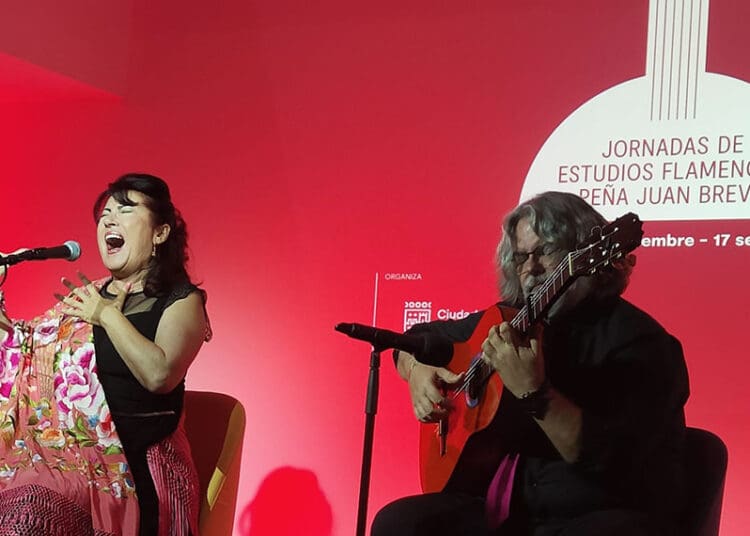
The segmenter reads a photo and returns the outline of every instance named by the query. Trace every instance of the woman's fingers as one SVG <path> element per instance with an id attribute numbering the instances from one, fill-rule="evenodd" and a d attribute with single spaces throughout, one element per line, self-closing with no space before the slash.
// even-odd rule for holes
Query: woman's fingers
<path id="1" fill-rule="evenodd" d="M 62 283 L 65 286 L 72 292 L 77 288 L 74 284 L 64 277 L 60 279 Z"/>
<path id="2" fill-rule="evenodd" d="M 96 288 L 92 282 L 82 272 L 78 271 L 77 274 L 80 280 L 83 284 L 83 287 L 88 295 L 94 295 L 98 292 Z"/>
<path id="3" fill-rule="evenodd" d="M 80 301 L 82 301 L 96 292 L 91 282 L 87 277 L 78 271 L 78 276 L 84 284 L 84 286 L 77 286 L 70 281 L 66 277 L 61 278 L 62 284 L 70 290 L 70 295 L 76 297 Z"/>
<path id="4" fill-rule="evenodd" d="M 86 286 L 92 285 L 92 283 L 82 272 L 78 271 L 77 274 L 82 283 Z"/>

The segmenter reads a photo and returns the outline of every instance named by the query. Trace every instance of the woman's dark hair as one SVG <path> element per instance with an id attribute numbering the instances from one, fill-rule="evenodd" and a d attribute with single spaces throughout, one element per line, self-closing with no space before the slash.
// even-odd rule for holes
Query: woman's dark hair
<path id="1" fill-rule="evenodd" d="M 186 266 L 188 258 L 186 225 L 179 212 L 173 205 L 168 185 L 160 178 L 149 174 L 128 173 L 115 180 L 97 198 L 93 208 L 94 218 L 97 222 L 108 199 L 112 197 L 120 203 L 127 206 L 132 206 L 136 203 L 127 197 L 128 191 L 137 191 L 145 196 L 145 205 L 151 212 L 155 225 L 169 224 L 170 230 L 167 240 L 155 247 L 155 253 L 150 262 L 144 286 L 144 293 L 148 296 L 159 296 L 167 294 L 178 285 L 191 283 Z"/>

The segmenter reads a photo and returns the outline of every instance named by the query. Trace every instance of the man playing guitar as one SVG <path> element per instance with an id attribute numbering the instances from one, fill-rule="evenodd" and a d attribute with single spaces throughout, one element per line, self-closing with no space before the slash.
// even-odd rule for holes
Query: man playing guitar
<path id="1" fill-rule="evenodd" d="M 394 353 L 399 374 L 408 384 L 415 416 L 422 424 L 420 455 L 423 495 L 399 499 L 380 510 L 373 523 L 372 536 L 461 535 L 655 536 L 673 534 L 683 503 L 683 472 L 684 406 L 689 393 L 687 372 L 680 343 L 651 317 L 622 298 L 636 258 L 629 253 L 641 240 L 640 223 L 632 213 L 610 224 L 586 202 L 571 193 L 546 192 L 520 205 L 506 217 L 496 255 L 503 303 L 463 319 L 416 325 L 410 332 L 439 334 L 455 343 L 454 356 L 446 368 L 433 366 L 405 352 Z"/>

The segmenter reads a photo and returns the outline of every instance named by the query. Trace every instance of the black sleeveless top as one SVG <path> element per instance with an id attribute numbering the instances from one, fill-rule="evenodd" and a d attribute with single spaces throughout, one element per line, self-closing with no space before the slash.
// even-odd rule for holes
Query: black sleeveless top
<path id="1" fill-rule="evenodd" d="M 146 455 L 147 449 L 170 435 L 176 430 L 182 413 L 185 387 L 183 379 L 171 392 L 164 394 L 152 393 L 140 384 L 114 347 L 105 330 L 99 326 L 93 326 L 98 375 L 115 425 L 133 476 L 140 509 L 140 536 L 156 534 L 158 527 L 158 499 L 148 466 Z M 139 332 L 149 340 L 154 341 L 158 325 L 164 311 L 168 306 L 195 291 L 201 292 L 205 304 L 205 292 L 194 285 L 186 284 L 174 289 L 167 296 L 149 297 L 142 292 L 127 295 L 122 311 Z M 110 280 L 102 287 L 100 294 L 110 300 L 116 296 L 107 291 Z"/>
<path id="2" fill-rule="evenodd" d="M 143 449 L 160 441 L 175 431 L 181 415 L 184 395 L 184 378 L 172 392 L 164 394 L 152 393 L 142 386 L 116 351 L 105 330 L 99 326 L 94 326 L 94 340 L 99 380 L 101 383 L 119 436 L 127 450 L 131 447 Z M 141 292 L 128 295 L 122 309 L 128 319 L 143 336 L 153 342 L 158 325 L 165 308 L 199 289 L 193 285 L 184 285 L 164 297 L 147 297 Z M 102 287 L 101 295 L 108 298 L 115 298 L 107 291 L 108 283 Z"/>

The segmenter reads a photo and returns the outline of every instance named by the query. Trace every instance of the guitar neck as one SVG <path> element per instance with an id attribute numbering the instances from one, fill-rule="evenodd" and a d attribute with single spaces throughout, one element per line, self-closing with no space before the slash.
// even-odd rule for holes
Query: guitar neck
<path id="1" fill-rule="evenodd" d="M 541 287 L 529 295 L 524 305 L 510 322 L 513 327 L 525 335 L 529 332 L 530 328 L 542 317 L 573 281 L 574 275 L 569 267 L 571 260 L 571 254 L 567 254 L 551 275 L 544 282 Z"/>

